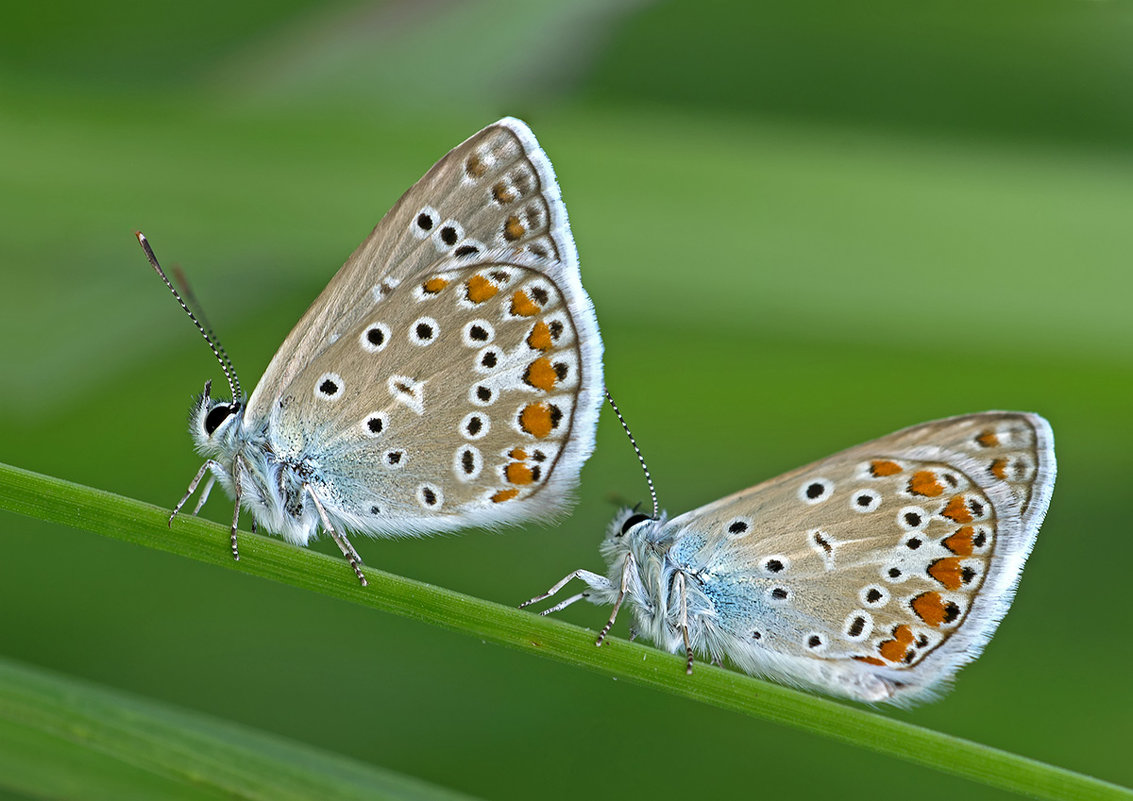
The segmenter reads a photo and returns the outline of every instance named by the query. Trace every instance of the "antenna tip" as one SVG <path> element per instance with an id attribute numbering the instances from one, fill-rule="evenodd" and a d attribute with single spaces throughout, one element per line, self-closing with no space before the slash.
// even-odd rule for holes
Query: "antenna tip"
<path id="1" fill-rule="evenodd" d="M 139 242 L 143 243 L 147 241 L 145 235 L 139 230 L 134 230 L 134 234 L 139 241 Z"/>

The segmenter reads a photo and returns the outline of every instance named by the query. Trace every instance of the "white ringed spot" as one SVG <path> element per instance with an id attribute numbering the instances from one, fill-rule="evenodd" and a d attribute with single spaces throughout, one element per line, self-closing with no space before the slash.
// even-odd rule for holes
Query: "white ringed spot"
<path id="1" fill-rule="evenodd" d="M 928 523 L 931 517 L 926 510 L 918 506 L 905 506 L 897 514 L 896 519 L 898 524 L 903 530 L 908 531 L 920 530 Z"/>
<path id="2" fill-rule="evenodd" d="M 889 601 L 891 596 L 888 590 L 881 586 L 877 585 L 870 585 L 863 588 L 859 593 L 859 599 L 863 606 L 874 609 L 884 607 Z"/>
<path id="3" fill-rule="evenodd" d="M 332 401 L 336 400 L 342 396 L 344 388 L 344 383 L 340 375 L 331 371 L 320 376 L 316 381 L 314 387 L 314 394 L 317 399 L 321 400 Z"/>
<path id="4" fill-rule="evenodd" d="M 408 334 L 409 342 L 414 345 L 421 346 L 425 346 L 433 343 L 440 336 L 440 328 L 436 320 L 431 317 L 423 316 L 415 320 L 409 325 Z"/>
<path id="5" fill-rule="evenodd" d="M 416 497 L 418 502 L 423 508 L 434 509 L 441 507 L 443 504 L 443 493 L 439 487 L 430 483 L 421 483 L 416 490 Z"/>
<path id="6" fill-rule="evenodd" d="M 481 453 L 475 446 L 465 445 L 455 451 L 453 463 L 453 470 L 458 480 L 462 482 L 472 481 L 479 477 L 483 468 L 483 458 Z"/>
<path id="7" fill-rule="evenodd" d="M 431 235 L 433 244 L 438 253 L 443 253 L 453 248 L 464 236 L 463 227 L 453 219 L 449 218 L 435 227 Z"/>
<path id="8" fill-rule="evenodd" d="M 868 639 L 874 628 L 874 620 L 871 614 L 864 610 L 854 610 L 844 621 L 842 629 L 842 636 L 846 639 L 852 641 L 862 641 Z"/>
<path id="9" fill-rule="evenodd" d="M 806 537 L 807 543 L 823 560 L 826 570 L 831 570 L 834 566 L 834 557 L 836 541 L 825 531 L 817 528 L 806 531 Z"/>
<path id="10" fill-rule="evenodd" d="M 879 570 L 879 574 L 882 579 L 888 583 L 893 584 L 898 584 L 903 583 L 910 578 L 910 574 L 899 564 L 882 565 Z"/>
<path id="11" fill-rule="evenodd" d="M 826 650 L 828 643 L 824 634 L 817 632 L 811 632 L 803 636 L 803 641 L 805 646 L 811 651 L 816 653 L 820 653 Z"/>
<path id="12" fill-rule="evenodd" d="M 437 223 L 440 217 L 436 210 L 429 206 L 424 206 L 412 217 L 409 225 L 409 229 L 416 238 L 422 240 L 429 237 L 434 232 L 437 227 Z"/>
<path id="13" fill-rule="evenodd" d="M 361 334 L 359 339 L 361 346 L 366 352 L 373 353 L 379 352 L 387 346 L 390 336 L 390 329 L 385 323 L 375 322 L 368 326 Z"/>
<path id="14" fill-rule="evenodd" d="M 786 555 L 777 554 L 762 559 L 760 563 L 760 567 L 764 574 L 769 576 L 780 575 L 789 571 L 791 564 L 791 560 Z"/>
<path id="15" fill-rule="evenodd" d="M 825 501 L 829 499 L 833 493 L 834 489 L 834 482 L 824 478 L 811 478 L 806 481 L 800 486 L 797 494 L 799 499 L 809 505 L 814 505 Z"/>
<path id="16" fill-rule="evenodd" d="M 495 370 L 501 363 L 504 357 L 502 353 L 498 348 L 493 347 L 489 347 L 481 350 L 477 355 L 474 364 L 474 369 L 479 373 L 489 373 Z"/>
<path id="17" fill-rule="evenodd" d="M 724 527 L 726 537 L 732 540 L 739 539 L 748 536 L 752 529 L 752 522 L 750 518 L 746 517 L 739 517 L 728 520 Z"/>
<path id="18" fill-rule="evenodd" d="M 480 439 L 487 435 L 491 427 L 491 421 L 487 414 L 477 412 L 473 412 L 464 416 L 458 426 L 459 432 L 467 439 L 473 440 Z"/>
<path id="19" fill-rule="evenodd" d="M 477 240 L 471 239 L 464 239 L 453 251 L 453 256 L 462 259 L 471 259 L 479 255 L 485 250 L 485 246 Z"/>
<path id="20" fill-rule="evenodd" d="M 468 394 L 469 401 L 474 405 L 484 407 L 492 405 L 499 398 L 499 392 L 486 384 L 476 384 L 471 387 Z"/>
<path id="21" fill-rule="evenodd" d="M 859 513 L 869 513 L 877 510 L 880 506 L 882 502 L 882 497 L 880 493 L 872 489 L 860 489 L 853 492 L 850 499 L 850 505 L 853 510 Z"/>
<path id="22" fill-rule="evenodd" d="M 779 586 L 769 587 L 766 593 L 766 597 L 769 603 L 774 606 L 784 606 L 789 602 L 791 593 L 787 588 Z"/>
<path id="23" fill-rule="evenodd" d="M 466 324 L 462 330 L 462 340 L 467 347 L 474 348 L 479 348 L 484 346 L 493 342 L 496 334 L 495 330 L 491 323 L 484 319 L 476 319 Z"/>
<path id="24" fill-rule="evenodd" d="M 362 429 L 364 436 L 371 438 L 375 438 L 382 435 L 388 427 L 388 414 L 385 412 L 374 412 L 366 417 L 362 423 Z"/>

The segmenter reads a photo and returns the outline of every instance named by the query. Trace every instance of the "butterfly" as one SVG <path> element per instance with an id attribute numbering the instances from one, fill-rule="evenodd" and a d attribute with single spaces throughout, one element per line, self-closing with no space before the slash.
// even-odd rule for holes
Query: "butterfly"
<path id="1" fill-rule="evenodd" d="M 231 553 L 238 560 L 237 528 L 242 505 L 262 527 L 304 546 L 322 530 L 334 539 L 363 585 L 367 583 L 347 531 L 380 536 L 408 536 L 550 518 L 566 506 L 592 448 L 603 395 L 602 346 L 593 305 L 582 287 L 576 248 L 552 166 L 527 125 L 508 117 L 487 127 L 449 152 L 404 194 L 342 266 L 285 339 L 249 398 L 244 396 L 228 355 L 166 277 L 142 233 L 137 235 L 151 263 L 211 346 L 229 382 L 231 399 L 210 397 L 211 381 L 190 411 L 190 431 L 198 452 L 207 459 L 170 517 L 170 523 L 208 473 L 195 514 L 217 480 L 235 501 L 231 530 Z"/>
<path id="2" fill-rule="evenodd" d="M 633 609 L 636 630 L 668 652 L 686 651 L 688 673 L 698 652 L 718 662 L 726 658 L 745 671 L 789 684 L 861 701 L 903 704 L 931 698 L 964 665 L 977 657 L 1006 613 L 1048 507 L 1056 472 L 1052 430 L 1044 418 L 1031 413 L 987 412 L 924 423 L 857 446 L 671 519 L 624 509 L 614 520 L 600 550 L 609 564 L 609 576 L 578 569 L 524 606 L 549 598 L 577 577 L 590 587 L 542 613 L 555 612 L 582 598 L 615 607 L 596 644 L 602 645 L 624 601 Z"/>

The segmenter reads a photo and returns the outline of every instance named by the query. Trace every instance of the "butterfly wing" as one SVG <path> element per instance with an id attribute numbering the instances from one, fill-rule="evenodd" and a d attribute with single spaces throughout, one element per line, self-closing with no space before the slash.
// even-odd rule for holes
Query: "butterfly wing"
<path id="1" fill-rule="evenodd" d="M 842 452 L 676 518 L 675 558 L 726 600 L 714 605 L 717 617 L 708 621 L 730 644 L 725 650 L 746 668 L 791 680 L 799 677 L 826 690 L 874 701 L 895 695 L 908 700 L 925 693 L 978 655 L 1009 607 L 1021 571 L 1047 509 L 1055 477 L 1053 438 L 1047 421 L 1032 413 L 990 412 L 925 423 Z"/>
<path id="2" fill-rule="evenodd" d="M 308 362 L 328 347 L 336 335 L 357 325 L 370 309 L 401 282 L 426 271 L 447 254 L 469 253 L 468 248 L 530 254 L 538 261 L 538 268 L 563 286 L 580 328 L 597 347 L 591 361 L 600 365 L 600 345 L 593 308 L 581 284 L 577 254 L 553 169 L 529 128 L 520 120 L 506 117 L 480 131 L 449 152 L 400 198 L 348 259 L 300 319 L 276 353 L 249 400 L 245 415 L 252 420 L 265 419 L 282 390 Z"/>
<path id="3" fill-rule="evenodd" d="M 549 516 L 563 506 L 593 445 L 602 396 L 601 344 L 593 307 L 581 284 L 576 252 L 552 167 L 528 128 L 519 120 L 505 119 L 487 127 L 450 152 L 399 200 L 331 281 L 284 342 L 248 403 L 247 426 L 265 425 L 278 457 L 293 464 L 311 460 L 311 483 L 335 519 L 357 530 L 393 534 L 443 530 Z"/>

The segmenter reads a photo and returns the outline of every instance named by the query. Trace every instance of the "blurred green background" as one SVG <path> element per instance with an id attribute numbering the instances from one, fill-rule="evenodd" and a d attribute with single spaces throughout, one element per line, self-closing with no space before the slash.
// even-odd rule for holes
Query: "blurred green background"
<path id="1" fill-rule="evenodd" d="M 131 232 L 143 228 L 166 264 L 182 264 L 249 386 L 308 303 L 396 198 L 449 148 L 504 113 L 527 119 L 556 166 L 605 340 L 607 378 L 650 460 L 664 506 L 678 513 L 839 449 L 925 419 L 992 408 L 1037 410 L 1053 422 L 1061 468 L 1052 506 L 1012 611 L 991 645 L 943 701 L 894 716 L 1125 784 L 1133 782 L 1128 588 L 1133 298 L 1133 4 L 1076 0 L 726 2 L 317 2 L 61 3 L 9 6 L 0 35 L 0 366 L 0 460 L 170 506 L 199 466 L 183 424 L 192 395 L 219 373 L 211 355 L 145 263 Z M 290 589 L 78 532 L 2 515 L 0 654 L 271 731 L 466 792 L 499 799 L 750 794 L 866 800 L 885 787 L 919 799 L 1006 797 L 924 769 Z M 371 565 L 513 605 L 576 567 L 599 568 L 597 548 L 616 496 L 641 500 L 644 483 L 616 422 L 606 411 L 575 514 L 558 527 L 357 545 Z M 607 612 L 581 604 L 562 617 L 597 628 Z M 231 509 L 219 492 L 204 513 L 223 522 Z"/>

